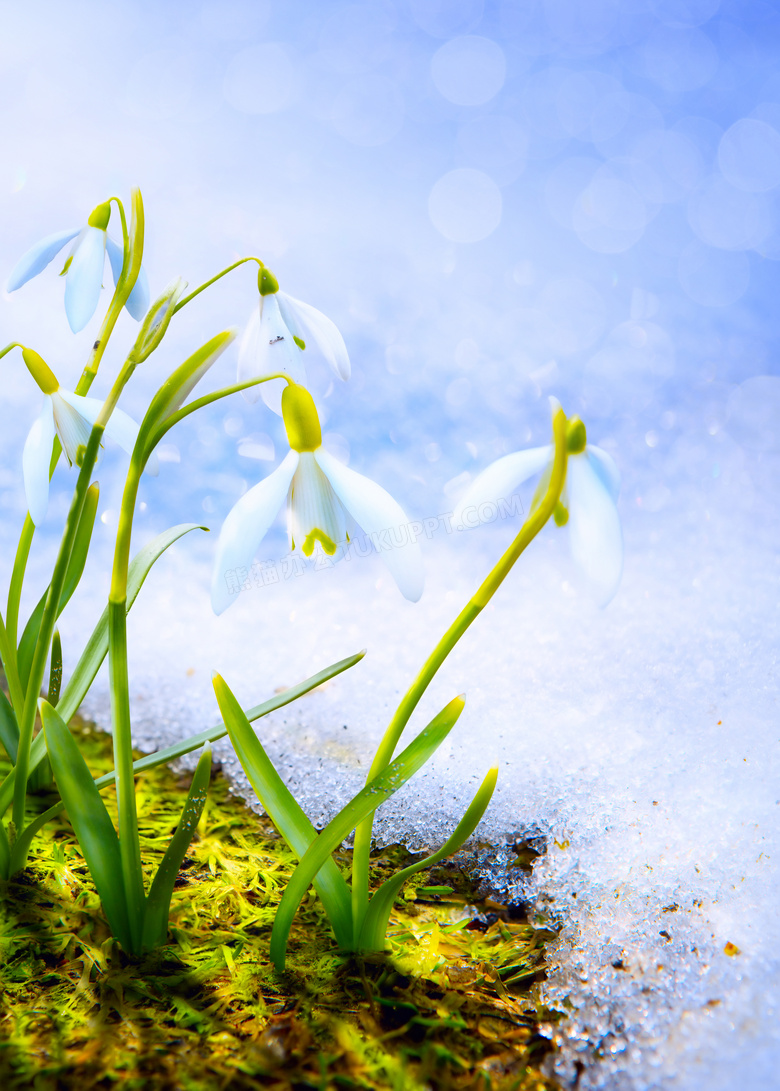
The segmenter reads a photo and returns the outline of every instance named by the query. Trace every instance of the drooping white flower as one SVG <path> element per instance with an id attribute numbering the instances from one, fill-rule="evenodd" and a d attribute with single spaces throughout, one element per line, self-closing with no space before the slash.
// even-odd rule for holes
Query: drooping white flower
<path id="1" fill-rule="evenodd" d="M 620 488 L 620 475 L 614 460 L 601 448 L 586 443 L 585 425 L 575 417 L 568 422 L 567 442 L 568 450 L 566 479 L 555 514 L 555 523 L 568 526 L 571 552 L 576 564 L 584 572 L 596 601 L 604 607 L 614 596 L 621 580 L 623 560 L 622 532 L 616 504 Z M 461 498 L 453 515 L 453 525 L 471 528 L 493 517 L 499 500 L 507 500 L 521 484 L 551 465 L 554 451 L 551 445 L 510 454 L 498 459 L 477 476 Z"/>
<path id="2" fill-rule="evenodd" d="M 316 345 L 337 377 L 346 381 L 352 372 L 344 339 L 335 324 L 317 309 L 280 291 L 277 280 L 268 268 L 262 267 L 258 275 L 259 301 L 247 324 L 238 354 L 238 382 L 278 374 L 287 375 L 295 384 L 304 384 L 306 380 L 303 352 L 307 345 Z M 254 404 L 260 396 L 274 412 L 281 414 L 282 383 L 265 383 L 244 390 L 243 394 L 247 401 Z"/>
<path id="3" fill-rule="evenodd" d="M 43 408 L 28 434 L 23 451 L 23 474 L 26 498 L 31 519 L 36 526 L 41 525 L 47 513 L 49 493 L 49 473 L 55 435 L 59 438 L 70 465 L 79 464 L 96 419 L 103 406 L 101 399 L 84 397 L 63 389 L 52 372 L 38 354 L 29 349 L 23 349 L 25 362 L 45 395 Z M 105 427 L 105 434 L 112 438 L 128 453 L 132 453 L 139 427 L 127 414 L 115 407 Z M 153 453 L 146 467 L 146 471 L 154 476 L 157 472 L 157 457 Z"/>
<path id="4" fill-rule="evenodd" d="M 421 553 L 417 538 L 399 504 L 378 484 L 343 465 L 322 447 L 321 429 L 313 399 L 305 387 L 289 383 L 282 394 L 283 416 L 291 449 L 278 468 L 242 496 L 225 519 L 218 539 L 211 591 L 213 612 L 220 614 L 229 606 L 246 578 L 259 544 L 287 500 L 288 526 L 292 546 L 310 557 L 317 542 L 325 553 L 333 557 L 339 544 L 345 542 L 347 518 L 351 517 L 373 541 L 403 595 L 415 603 L 422 594 L 424 578 Z"/>
<path id="5" fill-rule="evenodd" d="M 90 215 L 86 227 L 67 230 L 48 236 L 31 248 L 20 260 L 11 273 L 7 283 L 7 291 L 13 292 L 43 271 L 68 242 L 74 241 L 62 272 L 66 275 L 65 308 L 69 324 L 74 334 L 83 329 L 92 317 L 98 305 L 107 251 L 115 284 L 120 277 L 123 264 L 123 252 L 121 247 L 107 235 L 107 227 L 110 216 L 110 203 L 106 202 L 96 207 Z M 139 322 L 149 307 L 149 288 L 145 271 L 141 266 L 136 283 L 126 303 L 126 309 Z"/>

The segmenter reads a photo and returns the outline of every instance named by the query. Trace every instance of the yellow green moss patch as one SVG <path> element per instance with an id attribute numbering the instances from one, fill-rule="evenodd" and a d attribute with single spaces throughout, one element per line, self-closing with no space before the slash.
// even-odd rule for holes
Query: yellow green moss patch
<path id="1" fill-rule="evenodd" d="M 85 1091 L 90 1088 L 154 1091 L 241 1091 L 259 1087 L 278 1089 L 482 1089 L 538 1091 L 556 1086 L 538 1070 L 550 1045 L 537 1028 L 551 1013 L 538 1010 L 528 990 L 542 974 L 546 934 L 511 916 L 502 906 L 478 901 L 469 877 L 454 863 L 420 874 L 394 908 L 387 954 L 363 960 L 338 954 L 317 898 L 311 893 L 296 916 L 285 975 L 275 974 L 267 956 L 274 911 L 295 862 L 292 855 L 267 822 L 230 793 L 226 780 L 216 771 L 199 832 L 176 884 L 168 945 L 144 959 L 128 959 L 110 937 L 65 814 L 48 825 L 36 843 L 27 868 L 0 891 L 0 1081 L 4 1091 Z M 138 778 L 140 826 L 146 864 L 156 867 L 178 818 L 187 779 L 163 766 Z M 111 738 L 83 723 L 73 727 L 95 774 L 111 768 Z M 396 846 L 375 855 L 376 877 L 408 855 Z M 109 808 L 116 806 L 111 792 L 104 795 Z M 339 862 L 348 870 L 349 852 Z"/>

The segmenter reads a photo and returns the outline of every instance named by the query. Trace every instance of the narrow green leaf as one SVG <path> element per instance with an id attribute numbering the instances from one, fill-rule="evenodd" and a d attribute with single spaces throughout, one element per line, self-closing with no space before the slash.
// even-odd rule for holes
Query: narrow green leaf
<path id="1" fill-rule="evenodd" d="M 465 814 L 448 840 L 434 853 L 402 870 L 381 885 L 371 899 L 362 927 L 358 946 L 360 950 L 375 951 L 383 949 L 390 913 L 396 897 L 407 879 L 422 870 L 428 868 L 456 852 L 472 833 L 481 819 L 491 799 L 497 781 L 498 767 L 493 767 L 488 772 Z"/>
<path id="2" fill-rule="evenodd" d="M 90 638 L 60 698 L 58 709 L 63 719 L 68 722 L 80 705 L 108 652 L 108 609 L 106 608 Z M 187 523 L 175 526 L 162 533 L 142 548 L 130 563 L 127 584 L 127 610 L 131 608 L 147 575 L 156 561 L 173 543 L 194 529 L 208 529 L 196 524 Z"/>
<path id="3" fill-rule="evenodd" d="M 68 566 L 56 617 L 60 615 L 75 591 L 79 583 L 84 570 L 96 517 L 99 497 L 99 486 L 94 482 L 87 491 Z M 48 592 L 48 587 L 41 597 L 28 621 L 20 641 L 17 660 L 20 679 L 23 687 L 27 687 L 32 660 L 39 634 Z"/>
<path id="4" fill-rule="evenodd" d="M 39 705 L 48 754 L 56 777 L 58 788 L 113 933 L 129 951 L 130 928 L 127 916 L 118 837 L 94 781 L 73 737 L 58 712 L 42 698 Z"/>
<path id="5" fill-rule="evenodd" d="M 61 688 L 63 664 L 62 657 L 61 639 L 58 629 L 55 628 L 52 641 L 49 680 L 47 698 L 50 704 L 55 708 L 58 702 Z"/>
<path id="6" fill-rule="evenodd" d="M 292 702 L 327 681 L 358 663 L 365 656 L 365 651 L 361 651 L 330 666 L 292 687 L 287 688 L 272 698 L 245 711 L 246 718 L 252 722 Z M 220 724 L 180 742 L 137 760 L 132 767 L 136 773 L 176 759 L 199 748 L 208 742 L 212 743 L 222 738 L 228 733 L 224 723 Z M 96 782 L 100 788 L 113 782 L 114 776 L 113 772 L 103 776 Z M 0 814 L 2 814 L 2 798 L 0 794 Z"/>
<path id="7" fill-rule="evenodd" d="M 211 746 L 207 743 L 198 762 L 184 807 L 180 821 L 157 871 L 148 895 L 145 909 L 142 947 L 151 948 L 164 944 L 167 937 L 168 917 L 175 880 L 198 825 L 205 804 L 211 771 Z"/>
<path id="8" fill-rule="evenodd" d="M 289 932 L 295 913 L 313 878 L 335 850 L 361 820 L 371 814 L 425 764 L 449 733 L 460 715 L 465 703 L 461 696 L 448 704 L 395 760 L 361 790 L 329 823 L 307 850 L 292 876 L 281 900 L 273 926 L 270 951 L 271 958 L 279 972 L 283 969 Z"/>
<path id="9" fill-rule="evenodd" d="M 330 666 L 268 700 L 246 711 L 247 719 L 253 721 L 292 702 L 313 689 L 358 663 L 366 653 L 361 651 Z M 137 760 L 133 764 L 134 774 L 178 758 L 210 742 L 223 738 L 227 733 L 223 722 L 216 726 L 171 746 Z M 14 853 L 29 831 L 26 850 L 20 857 L 22 867 L 33 837 L 53 817 L 63 809 L 64 804 L 60 802 L 33 820 L 16 842 Z M 4 814 L 12 799 L 15 770 L 11 770 L 0 787 L 0 817 Z M 45 736 L 41 733 L 33 739 L 30 754 L 30 769 L 34 770 L 46 754 Z M 100 791 L 115 781 L 114 771 L 102 776 L 94 782 Z M 62 715 L 62 703 L 57 710 Z"/>
<path id="10" fill-rule="evenodd" d="M 0 822 L 0 876 L 4 879 L 8 879 L 11 873 L 10 868 L 10 847 L 7 832 L 2 822 Z"/>
<path id="11" fill-rule="evenodd" d="M 211 392 L 173 411 L 158 422 L 154 430 L 150 430 L 151 437 L 148 441 L 148 450 L 153 449 L 165 433 L 182 419 L 203 408 L 236 393 L 250 388 L 274 378 L 285 378 L 281 374 L 249 379 Z"/>
<path id="12" fill-rule="evenodd" d="M 220 675 L 214 674 L 213 684 L 224 723 L 241 764 L 264 809 L 289 846 L 300 860 L 317 837 L 317 832 L 284 783 L 271 762 L 234 695 Z M 351 936 L 351 901 L 349 889 L 336 864 L 328 853 L 310 878 L 322 901 L 339 945 L 343 946 Z"/>
<path id="13" fill-rule="evenodd" d="M 4 691 L 0 688 L 0 739 L 11 761 L 15 764 L 18 745 L 19 732 L 15 714 L 12 706 Z"/>
<path id="14" fill-rule="evenodd" d="M 140 426 L 138 442 L 143 449 L 153 431 L 168 417 L 179 408 L 195 386 L 236 336 L 237 330 L 230 329 L 215 336 L 202 346 L 170 374 L 154 396 Z"/>
<path id="15" fill-rule="evenodd" d="M 15 766 L 8 773 L 0 786 L 0 817 L 4 815 L 13 797 L 16 772 Z M 46 754 L 45 736 L 40 732 L 33 740 L 30 750 L 29 770 L 32 771 L 41 761 Z"/>
<path id="16" fill-rule="evenodd" d="M 32 819 L 15 841 L 10 854 L 9 874 L 13 875 L 24 867 L 34 838 L 47 823 L 64 809 L 64 804 L 61 800 Z"/>

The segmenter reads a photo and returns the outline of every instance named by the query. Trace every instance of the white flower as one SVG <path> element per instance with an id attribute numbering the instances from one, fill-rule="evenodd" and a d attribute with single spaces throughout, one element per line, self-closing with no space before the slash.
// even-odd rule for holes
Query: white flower
<path id="1" fill-rule="evenodd" d="M 322 447 L 321 429 L 312 397 L 304 387 L 290 383 L 282 394 L 283 415 L 291 450 L 275 471 L 241 497 L 225 519 L 218 541 L 212 583 L 212 607 L 218 615 L 230 605 L 247 575 L 258 546 L 287 500 L 288 525 L 292 546 L 309 556 L 318 542 L 324 552 L 332 556 L 345 540 L 347 517 L 351 517 L 369 536 L 385 562 L 403 595 L 414 603 L 421 597 L 424 579 L 420 547 L 400 505 L 382 487 L 345 466 Z"/>
<path id="2" fill-rule="evenodd" d="M 587 578 L 597 601 L 604 606 L 614 597 L 621 579 L 623 559 L 622 531 L 616 505 L 620 487 L 620 475 L 613 459 L 603 449 L 587 444 L 584 425 L 576 417 L 569 420 L 567 470 L 565 483 L 555 515 L 557 525 L 568 525 L 572 556 Z M 523 482 L 546 469 L 552 463 L 553 447 L 546 446 L 509 454 L 495 461 L 477 477 L 460 500 L 453 515 L 454 526 L 474 527 L 487 518 L 493 518 L 498 500 L 507 500 Z"/>
<path id="3" fill-rule="evenodd" d="M 303 359 L 303 348 L 311 343 L 318 347 L 336 376 L 346 381 L 352 372 L 345 343 L 336 325 L 317 309 L 280 291 L 275 276 L 264 266 L 258 276 L 260 294 L 259 301 L 246 327 L 238 354 L 238 382 L 275 374 L 287 375 L 295 384 L 306 384 L 306 375 Z M 244 397 L 252 404 L 261 397 L 274 412 L 281 414 L 281 384 L 264 383 L 243 391 Z"/>
<path id="4" fill-rule="evenodd" d="M 23 477 L 29 513 L 34 524 L 39 527 L 47 514 L 49 491 L 49 473 L 55 435 L 59 436 L 62 447 L 70 464 L 79 463 L 89 439 L 95 421 L 103 406 L 101 399 L 84 397 L 63 389 L 39 355 L 26 348 L 23 353 L 26 363 L 45 395 L 43 408 L 28 434 L 23 451 Z M 105 434 L 111 437 L 128 453 L 132 453 L 139 427 L 126 413 L 115 407 L 105 428 Z M 157 474 L 157 457 L 153 454 L 145 470 L 152 475 Z"/>
<path id="5" fill-rule="evenodd" d="M 68 242 L 74 241 L 64 267 L 66 278 L 65 307 L 69 325 L 74 333 L 84 329 L 98 307 L 107 250 L 115 284 L 121 274 L 123 263 L 123 249 L 107 235 L 106 229 L 110 214 L 110 203 L 105 203 L 96 207 L 91 214 L 85 227 L 72 229 L 47 236 L 29 250 L 16 265 L 7 281 L 7 291 L 13 292 L 43 271 Z M 145 271 L 141 266 L 136 283 L 126 303 L 126 308 L 137 321 L 142 319 L 149 306 L 149 289 Z"/>

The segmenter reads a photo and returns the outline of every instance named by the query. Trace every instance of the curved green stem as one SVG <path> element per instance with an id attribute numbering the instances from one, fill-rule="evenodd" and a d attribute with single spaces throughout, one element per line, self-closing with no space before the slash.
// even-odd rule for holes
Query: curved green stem
<path id="1" fill-rule="evenodd" d="M 257 262 L 260 269 L 264 268 L 264 263 L 258 257 L 248 256 L 237 261 L 229 266 L 211 278 L 181 300 L 177 304 L 174 309 L 174 314 L 207 288 L 237 267 L 247 262 L 253 261 Z"/>
<path id="2" fill-rule="evenodd" d="M 380 743 L 367 776 L 367 784 L 388 766 L 403 730 L 432 679 L 452 649 L 490 600 L 519 557 L 553 514 L 565 482 L 567 458 L 566 435 L 567 418 L 560 408 L 553 419 L 554 457 L 548 488 L 540 504 L 524 523 L 514 540 L 433 649 L 401 701 Z M 368 874 L 373 817 L 369 816 L 357 826 L 354 839 L 352 893 L 353 921 L 356 943 L 359 938 L 368 903 Z"/>
<path id="3" fill-rule="evenodd" d="M 292 381 L 289 376 L 283 373 L 277 373 L 259 378 L 255 378 L 243 381 L 207 394 L 196 400 L 171 413 L 154 431 L 145 447 L 146 458 L 169 430 L 177 423 L 198 410 L 214 402 L 230 395 L 258 384 L 276 379 L 284 379 L 289 385 Z"/>

